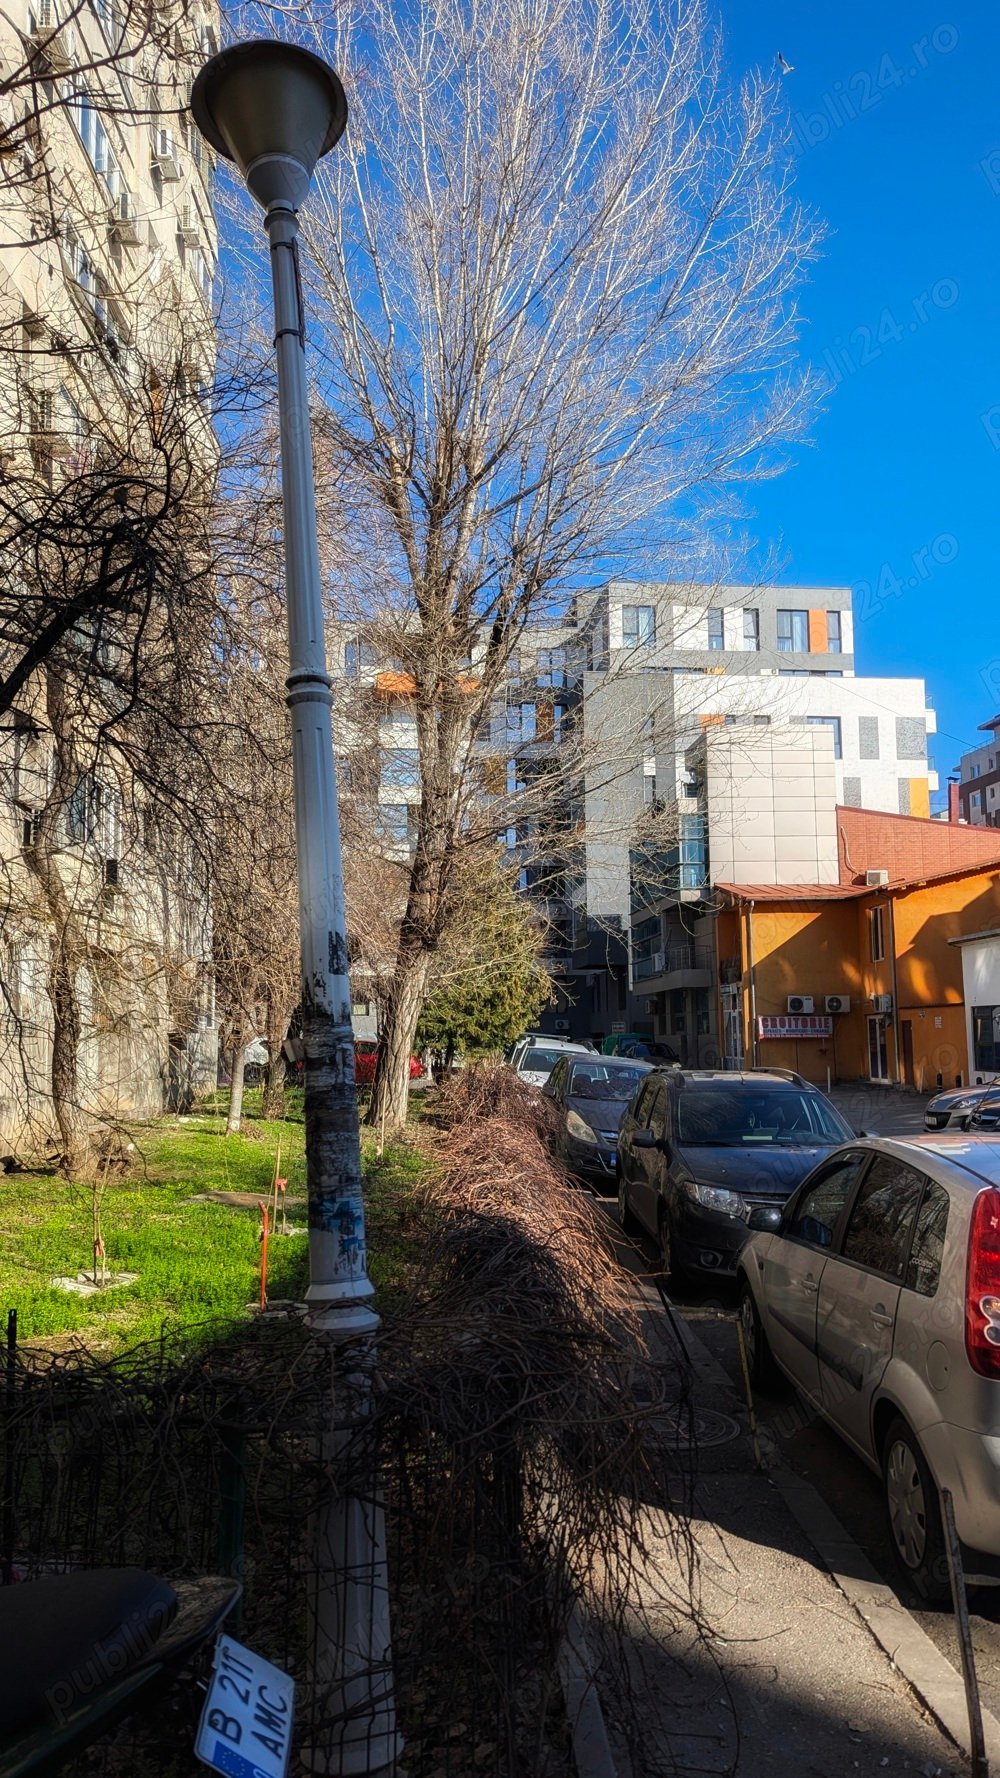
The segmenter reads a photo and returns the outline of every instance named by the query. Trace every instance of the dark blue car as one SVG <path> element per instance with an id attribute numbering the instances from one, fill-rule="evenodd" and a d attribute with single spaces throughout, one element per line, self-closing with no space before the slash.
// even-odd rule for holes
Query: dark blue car
<path id="1" fill-rule="evenodd" d="M 558 1107 L 554 1147 L 572 1175 L 607 1196 L 616 1188 L 616 1153 L 619 1126 L 629 1102 L 642 1079 L 651 1071 L 648 1062 L 601 1055 L 570 1054 L 560 1058 L 541 1091 Z"/>
<path id="2" fill-rule="evenodd" d="M 658 1241 L 664 1273 L 709 1272 L 731 1276 L 748 1234 L 747 1220 L 752 1209 L 764 1205 L 778 1209 L 826 1153 L 855 1135 L 824 1093 L 797 1075 L 763 1070 L 744 1072 L 687 1071 L 674 1068 L 656 1070 L 640 1085 L 621 1122 L 617 1155 L 619 1213 L 626 1232 L 646 1231 Z"/>

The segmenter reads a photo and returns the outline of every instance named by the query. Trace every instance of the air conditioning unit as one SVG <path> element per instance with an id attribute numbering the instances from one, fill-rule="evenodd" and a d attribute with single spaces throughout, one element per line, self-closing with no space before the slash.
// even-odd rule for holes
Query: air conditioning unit
<path id="1" fill-rule="evenodd" d="M 657 1007 L 657 1002 L 656 998 L 646 998 L 644 1005 L 646 1016 L 655 1014 Z"/>
<path id="2" fill-rule="evenodd" d="M 570 1027 L 570 1023 L 568 1019 L 555 1019 L 553 1022 L 554 1030 L 558 1032 L 564 1032 L 568 1031 Z"/>
<path id="3" fill-rule="evenodd" d="M 893 1009 L 893 1002 L 891 994 L 877 994 L 872 997 L 872 1006 L 875 1013 L 885 1015 L 891 1014 Z"/>
<path id="4" fill-rule="evenodd" d="M 153 162 L 164 182 L 177 182 L 182 178 L 176 138 L 172 131 L 164 127 L 156 128 L 154 137 Z"/>
<path id="5" fill-rule="evenodd" d="M 35 0 L 29 15 L 29 35 L 38 55 L 53 72 L 65 72 L 73 62 L 71 35 L 63 25 L 58 0 Z"/>
<path id="6" fill-rule="evenodd" d="M 184 205 L 179 215 L 177 232 L 187 246 L 196 247 L 201 239 L 201 228 L 197 210 L 191 202 Z"/>
<path id="7" fill-rule="evenodd" d="M 118 194 L 110 210 L 109 220 L 112 231 L 117 239 L 131 245 L 140 245 L 142 240 L 141 227 L 137 213 L 135 199 L 130 191 L 122 189 Z"/>
<path id="8" fill-rule="evenodd" d="M 663 973 L 665 966 L 665 955 L 663 951 L 659 951 L 652 954 L 652 974 L 657 975 Z"/>
<path id="9" fill-rule="evenodd" d="M 826 995 L 825 1000 L 825 1011 L 829 1014 L 835 1014 L 846 1013 L 850 1011 L 850 998 L 845 995 Z"/>
<path id="10" fill-rule="evenodd" d="M 814 998 L 810 996 L 790 995 L 787 999 L 787 1013 L 792 1014 L 812 1014 L 814 1010 Z"/>
<path id="11" fill-rule="evenodd" d="M 889 879 L 889 873 L 887 869 L 870 869 L 865 872 L 866 887 L 882 887 L 888 885 Z"/>

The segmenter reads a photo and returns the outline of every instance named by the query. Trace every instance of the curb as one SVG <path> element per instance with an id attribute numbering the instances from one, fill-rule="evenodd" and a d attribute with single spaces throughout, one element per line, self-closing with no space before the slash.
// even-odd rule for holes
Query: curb
<path id="1" fill-rule="evenodd" d="M 573 1759 L 579 1778 L 618 1778 L 596 1682 L 594 1665 L 588 1646 L 586 1628 L 579 1606 L 574 1605 L 566 1632 L 557 1654 L 557 1666 L 572 1743 Z"/>
<path id="2" fill-rule="evenodd" d="M 899 1673 L 965 1758 L 972 1758 L 963 1678 L 885 1583 L 813 1485 L 785 1465 L 765 1427 L 760 1429 L 760 1438 L 767 1445 L 768 1477 L 829 1573 Z M 735 1389 L 731 1379 L 675 1306 L 672 1311 L 682 1329 L 695 1371 L 715 1388 Z M 991 1769 L 1000 1773 L 1000 1723 L 985 1707 L 982 1712 L 987 1757 Z"/>

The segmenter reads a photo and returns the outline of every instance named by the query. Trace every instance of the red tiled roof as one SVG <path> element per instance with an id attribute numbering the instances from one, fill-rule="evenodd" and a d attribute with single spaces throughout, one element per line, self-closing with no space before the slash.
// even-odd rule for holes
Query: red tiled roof
<path id="1" fill-rule="evenodd" d="M 890 886 L 902 886 L 1000 864 L 1000 830 L 841 806 L 837 806 L 837 818 L 841 885 L 863 885 L 866 870 L 887 869 Z"/>

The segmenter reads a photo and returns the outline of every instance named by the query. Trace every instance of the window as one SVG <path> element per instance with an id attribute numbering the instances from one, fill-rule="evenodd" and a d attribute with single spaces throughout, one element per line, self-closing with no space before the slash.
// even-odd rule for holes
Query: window
<path id="1" fill-rule="evenodd" d="M 842 743 L 841 722 L 840 718 L 829 716 L 810 716 L 805 719 L 808 726 L 819 727 L 827 727 L 832 731 L 834 754 L 835 759 L 842 759 Z"/>
<path id="2" fill-rule="evenodd" d="M 533 742 L 536 738 L 536 706 L 533 701 L 508 706 L 506 713 L 506 733 L 508 741 Z"/>
<path id="3" fill-rule="evenodd" d="M 378 817 L 382 838 L 392 844 L 407 845 L 413 837 L 412 828 L 415 812 L 410 804 L 378 804 Z"/>
<path id="4" fill-rule="evenodd" d="M 74 118 L 82 141 L 91 162 L 96 171 L 103 174 L 108 168 L 110 153 L 107 132 L 89 94 L 79 90 L 74 96 L 72 103 Z"/>
<path id="5" fill-rule="evenodd" d="M 883 961 L 885 956 L 884 941 L 884 908 L 881 904 L 869 909 L 869 921 L 870 951 L 872 961 Z"/>
<path id="6" fill-rule="evenodd" d="M 981 773 L 981 766 L 975 763 L 970 766 L 969 773 L 970 779 L 975 779 L 979 777 Z"/>
<path id="7" fill-rule="evenodd" d="M 70 844 L 94 844 L 104 856 L 118 857 L 120 849 L 120 803 L 117 790 L 101 782 L 91 773 L 85 773 L 78 781 L 68 800 L 65 817 L 66 837 Z"/>
<path id="8" fill-rule="evenodd" d="M 711 1031 L 710 993 L 707 988 L 697 988 L 695 992 L 695 1021 L 697 1035 L 707 1035 Z"/>
<path id="9" fill-rule="evenodd" d="M 684 989 L 676 989 L 670 991 L 670 1026 L 673 1034 L 684 1034 L 686 1030 L 686 995 Z"/>
<path id="10" fill-rule="evenodd" d="M 391 788 L 406 788 L 419 786 L 419 753 L 417 748 L 382 748 L 381 761 L 381 780 L 384 787 Z"/>
<path id="11" fill-rule="evenodd" d="M 640 1127 L 648 1127 L 654 1099 L 658 1093 L 663 1091 L 661 1084 L 653 1077 L 647 1083 L 640 1095 L 635 1107 L 634 1116 L 636 1124 Z"/>
<path id="12" fill-rule="evenodd" d="M 862 1154 L 852 1154 L 835 1161 L 822 1171 L 816 1181 L 795 1204 L 789 1223 L 781 1231 L 789 1238 L 800 1240 L 817 1247 L 828 1248 L 832 1246 L 837 1223 L 849 1199 L 867 1157 Z"/>
<path id="13" fill-rule="evenodd" d="M 972 1007 L 972 1025 L 974 1058 L 973 1065 L 975 1070 L 987 1073 L 1000 1073 L 1000 1005 L 981 1005 Z"/>
<path id="14" fill-rule="evenodd" d="M 745 650 L 754 651 L 760 651 L 760 637 L 759 612 L 755 609 L 748 609 L 743 611 L 743 641 Z"/>
<path id="15" fill-rule="evenodd" d="M 369 669 L 375 667 L 377 660 L 374 648 L 369 644 L 358 639 L 354 639 L 346 643 L 344 657 L 344 671 L 347 678 L 358 678 L 362 669 Z"/>
<path id="16" fill-rule="evenodd" d="M 211 302 L 215 278 L 215 267 L 208 254 L 201 248 L 194 248 L 189 251 L 187 258 L 196 283 L 205 299 Z"/>
<path id="17" fill-rule="evenodd" d="M 971 793 L 970 800 L 970 807 L 978 811 L 981 807 L 981 793 L 978 791 Z"/>
<path id="18" fill-rule="evenodd" d="M 777 613 L 777 633 L 778 651 L 808 653 L 808 613 L 804 610 L 779 609 Z"/>
<path id="19" fill-rule="evenodd" d="M 935 1296 L 939 1281 L 949 1209 L 948 1193 L 934 1182 L 928 1182 L 924 1199 L 917 1216 L 904 1283 L 906 1288 L 928 1297 Z"/>
<path id="20" fill-rule="evenodd" d="M 651 808 L 655 806 L 657 801 L 657 783 L 655 775 L 648 774 L 643 777 L 643 803 L 645 808 Z"/>
<path id="21" fill-rule="evenodd" d="M 650 647 L 655 644 L 655 612 L 653 606 L 622 606 L 622 626 L 623 646 L 627 648 Z"/>
<path id="22" fill-rule="evenodd" d="M 752 724 L 756 726 L 770 726 L 772 718 L 768 715 L 757 714 L 752 717 Z"/>
<path id="23" fill-rule="evenodd" d="M 707 613 L 708 627 L 708 646 L 710 650 L 721 650 L 725 647 L 724 624 L 724 614 L 722 608 L 710 608 Z"/>
<path id="24" fill-rule="evenodd" d="M 835 653 L 842 653 L 842 615 L 840 611 L 827 611 L 827 644 L 828 652 Z"/>
<path id="25" fill-rule="evenodd" d="M 843 1258 L 901 1281 L 906 1267 L 911 1234 L 926 1182 L 924 1176 L 904 1163 L 886 1155 L 876 1155 L 862 1184 L 848 1222 L 842 1250 Z"/>
<path id="26" fill-rule="evenodd" d="M 562 648 L 538 651 L 536 680 L 540 687 L 563 688 L 567 685 L 566 659 L 566 650 Z"/>

